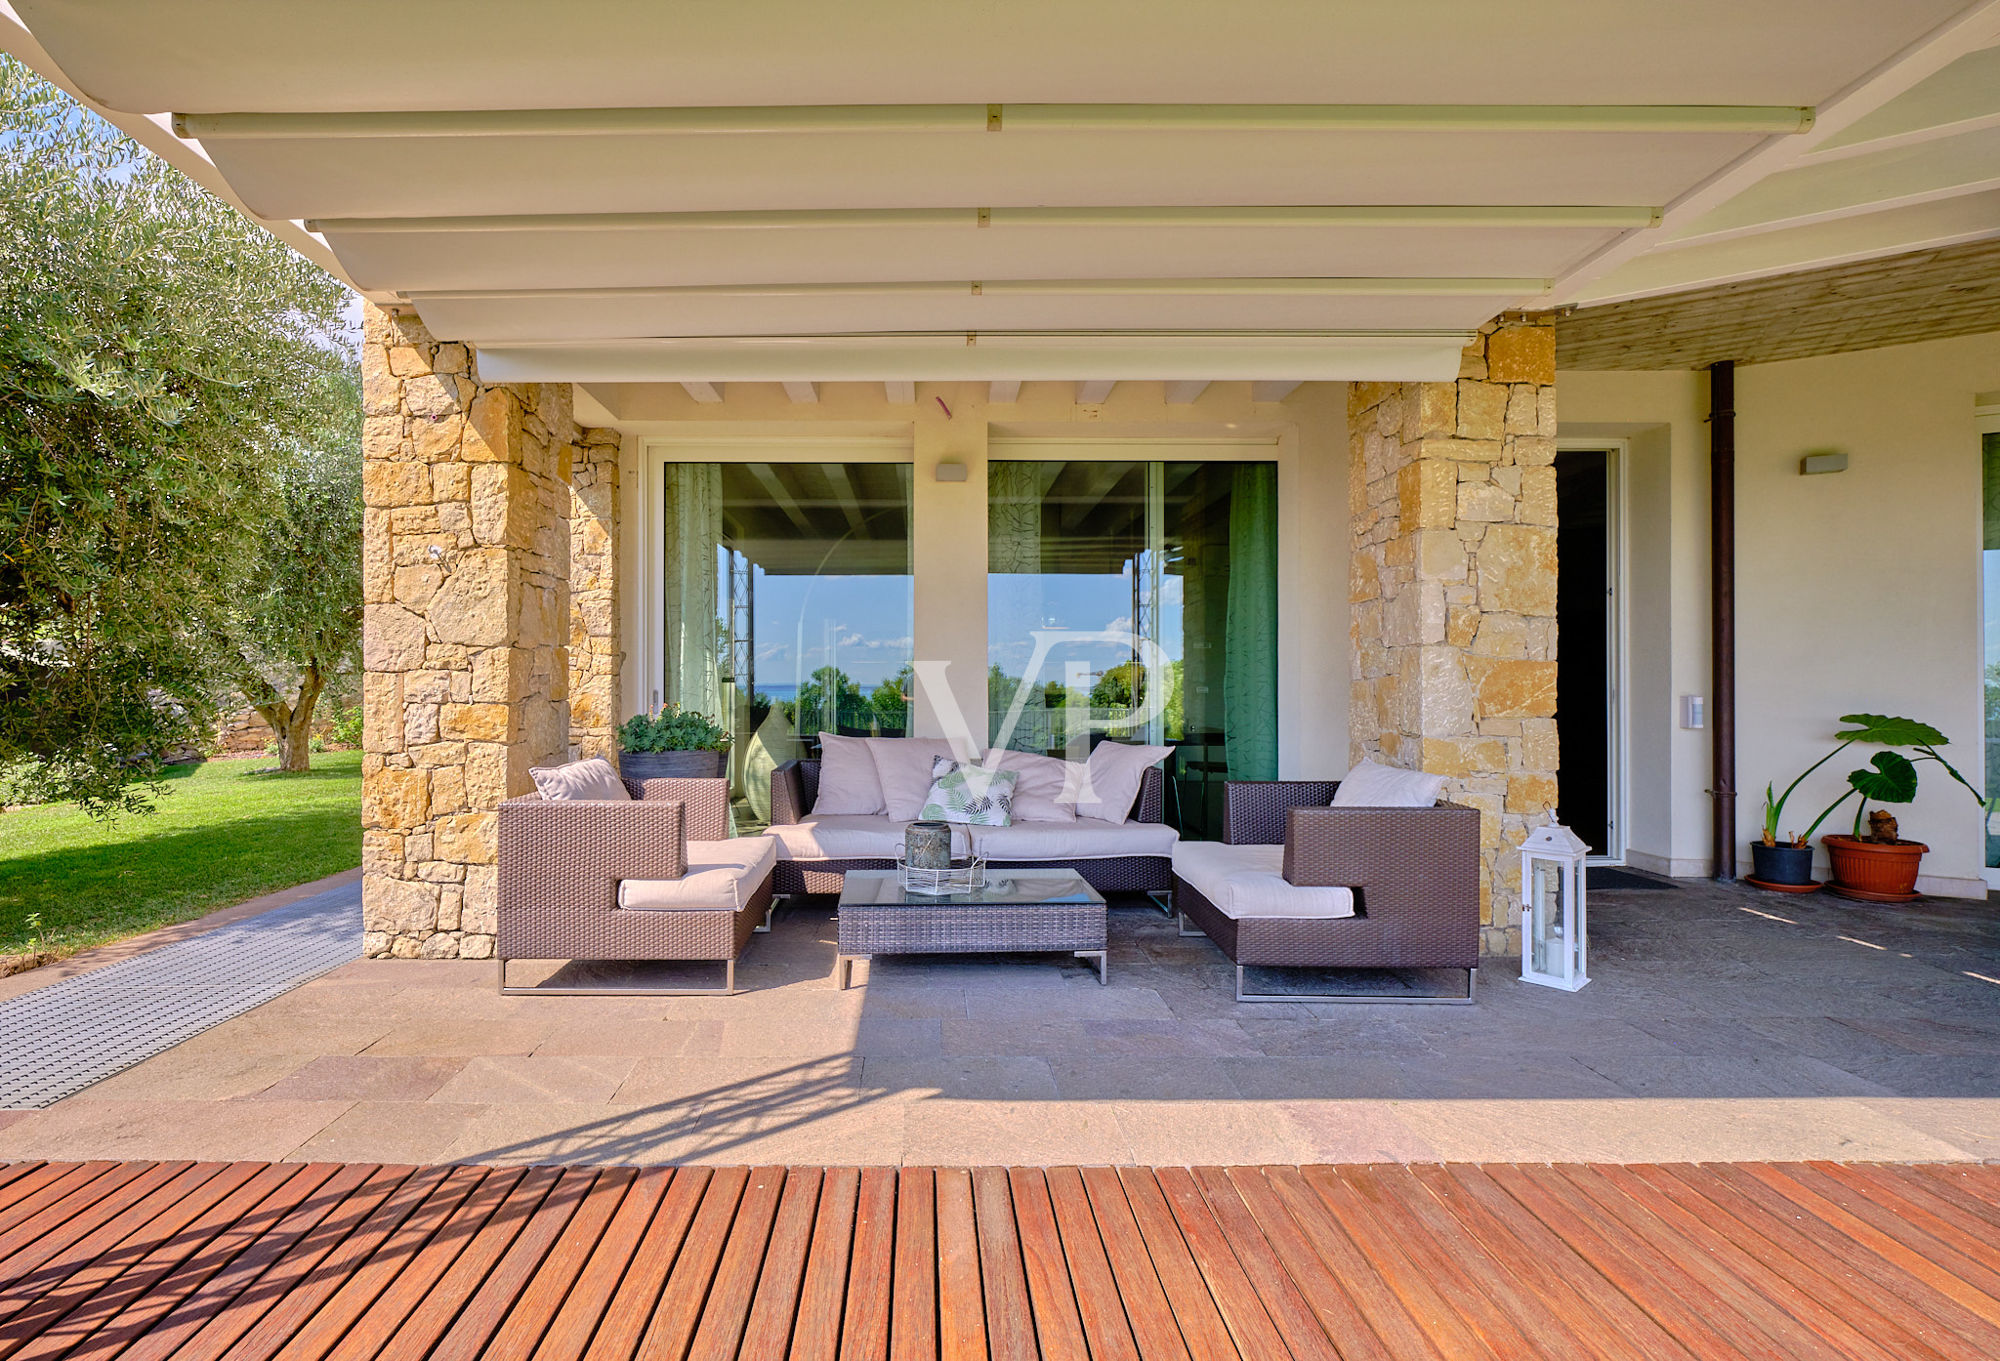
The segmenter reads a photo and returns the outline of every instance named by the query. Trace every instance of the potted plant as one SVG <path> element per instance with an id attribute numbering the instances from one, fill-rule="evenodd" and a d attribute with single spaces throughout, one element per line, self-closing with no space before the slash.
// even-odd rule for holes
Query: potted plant
<path id="1" fill-rule="evenodd" d="M 1906 901 L 1916 896 L 1914 889 L 1922 855 L 1929 849 L 1922 843 L 1900 839 L 1895 819 L 1884 811 L 1868 815 L 1868 803 L 1908 803 L 1916 797 L 1919 763 L 1936 762 L 1984 808 L 1986 799 L 1936 750 L 1949 740 L 1932 726 L 1906 718 L 1869 714 L 1842 715 L 1843 729 L 1835 735 L 1839 745 L 1790 783 L 1783 795 L 1776 795 L 1774 783 L 1767 785 L 1762 839 L 1752 847 L 1755 880 L 1781 887 L 1810 885 L 1812 834 L 1849 798 L 1859 798 L 1852 834 L 1829 833 L 1824 839 L 1832 866 L 1834 891 L 1847 895 L 1881 901 Z M 1779 834 L 1786 801 L 1807 777 L 1858 741 L 1892 748 L 1876 753 L 1866 767 L 1848 773 L 1846 790 L 1817 816 L 1802 835 Z M 1915 760 L 1893 749 L 1899 747 L 1915 752 Z M 1868 835 L 1863 834 L 1864 820 L 1870 824 Z"/>
<path id="2" fill-rule="evenodd" d="M 630 779 L 686 777 L 715 777 L 723 774 L 731 735 L 707 715 L 669 703 L 656 714 L 638 714 L 629 719 L 618 729 L 621 774 Z"/>

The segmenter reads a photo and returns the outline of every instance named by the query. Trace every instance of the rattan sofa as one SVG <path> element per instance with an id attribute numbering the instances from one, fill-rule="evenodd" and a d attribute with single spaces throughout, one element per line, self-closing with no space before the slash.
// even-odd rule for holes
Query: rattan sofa
<path id="1" fill-rule="evenodd" d="M 1164 834 L 1146 839 L 1159 845 L 1143 854 L 1087 854 L 1055 859 L 1013 859 L 986 851 L 990 865 L 1018 869 L 1072 868 L 1102 894 L 1145 894 L 1163 899 L 1172 884 L 1171 847 L 1175 838 L 1165 826 L 1165 770 L 1159 764 L 1145 771 L 1129 824 L 1143 824 Z M 894 869 L 894 854 L 842 857 L 796 857 L 789 848 L 780 851 L 773 884 L 777 894 L 838 894 L 844 873 L 854 870 Z M 810 819 L 818 790 L 821 762 L 808 758 L 784 762 L 772 772 L 772 825 L 799 825 Z M 904 825 L 882 815 L 879 820 L 887 842 L 899 838 Z M 1048 823 L 1058 834 L 1075 824 Z M 973 838 L 987 829 L 974 829 Z M 1116 833 L 1116 825 L 1102 824 Z"/>
<path id="2" fill-rule="evenodd" d="M 498 985 L 503 995 L 589 994 L 676 995 L 734 994 L 736 962 L 754 933 L 767 929 L 772 900 L 772 852 L 764 838 L 731 838 L 727 781 L 720 779 L 627 779 L 632 801 L 549 800 L 533 795 L 503 801 L 498 812 L 497 933 Z M 511 987 L 507 980 L 508 961 L 521 959 L 610 961 L 683 960 L 724 962 L 722 988 Z M 621 885 L 629 881 L 680 881 L 692 890 L 671 907 L 626 908 L 620 905 Z"/>
<path id="3" fill-rule="evenodd" d="M 1224 842 L 1234 845 L 1283 845 L 1283 880 L 1299 887 L 1344 887 L 1353 891 L 1353 915 L 1337 917 L 1266 916 L 1247 911 L 1231 917 L 1176 873 L 1173 900 L 1185 934 L 1190 923 L 1210 938 L 1235 965 L 1237 1001 L 1472 1002 L 1476 985 L 1480 923 L 1480 815 L 1476 809 L 1444 802 L 1428 808 L 1330 807 L 1337 781 L 1233 782 L 1224 791 Z M 1326 993 L 1251 994 L 1245 991 L 1245 969 L 1252 967 L 1374 969 L 1464 969 L 1468 978 L 1463 996 Z"/>

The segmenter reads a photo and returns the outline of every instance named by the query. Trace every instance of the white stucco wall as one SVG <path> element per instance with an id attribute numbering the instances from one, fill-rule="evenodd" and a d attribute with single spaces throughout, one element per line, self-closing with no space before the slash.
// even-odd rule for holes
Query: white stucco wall
<path id="1" fill-rule="evenodd" d="M 1758 833 L 1764 782 L 1785 783 L 1827 750 L 1840 713 L 1863 711 L 1903 714 L 1933 723 L 1952 737 L 1950 753 L 1977 783 L 1981 766 L 1980 591 L 1980 464 L 1973 395 L 2000 387 L 2000 335 L 1987 335 L 1738 369 L 1738 758 L 1740 855 Z M 1563 436 L 1618 436 L 1629 440 L 1628 552 L 1633 786 L 1630 828 L 1636 862 L 1681 873 L 1702 873 L 1707 854 L 1707 734 L 1678 729 L 1677 695 L 1708 692 L 1706 379 L 1701 373 L 1564 373 L 1558 395 Z M 1981 817 L 1970 799 L 1934 768 L 1925 768 L 1918 800 L 1898 812 L 1905 833 L 1932 846 L 1921 886 L 1932 892 L 1983 895 Z M 1803 785 L 1786 817 L 1801 830 L 1869 754 L 1859 747 Z M 1816 449 L 1848 453 L 1845 473 L 1802 478 L 1798 460 Z"/>

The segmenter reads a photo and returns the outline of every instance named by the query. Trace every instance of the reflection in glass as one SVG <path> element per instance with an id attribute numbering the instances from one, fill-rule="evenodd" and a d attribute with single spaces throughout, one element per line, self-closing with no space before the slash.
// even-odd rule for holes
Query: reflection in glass
<path id="1" fill-rule="evenodd" d="M 769 821 L 769 775 L 777 764 L 814 751 L 819 731 L 896 735 L 907 732 L 911 685 L 913 584 L 909 544 L 911 469 L 907 464 L 730 463 L 665 465 L 663 600 L 663 700 L 714 715 L 732 731 L 730 773 L 739 831 L 752 831 Z"/>
<path id="2" fill-rule="evenodd" d="M 1277 641 L 1276 466 L 1270 462 L 996 461 L 989 465 L 989 713 L 995 745 L 1076 757 L 1098 736 L 1174 747 L 1175 814 L 1186 835 L 1219 836 L 1223 780 L 1277 777 Z"/>
<path id="3" fill-rule="evenodd" d="M 1530 897 L 1531 917 L 1530 960 L 1533 972 L 1560 975 L 1563 971 L 1563 952 L 1565 948 L 1566 923 L 1563 917 L 1562 867 L 1555 862 L 1537 859 L 1533 861 L 1533 880 Z"/>
<path id="4" fill-rule="evenodd" d="M 2000 433 L 1986 433 L 1982 438 L 1983 488 L 1983 646 L 1982 650 L 1986 791 L 2000 790 Z M 1991 813 L 1987 816 L 1984 863 L 1988 867 L 2000 867 L 2000 834 L 1996 834 Z"/>

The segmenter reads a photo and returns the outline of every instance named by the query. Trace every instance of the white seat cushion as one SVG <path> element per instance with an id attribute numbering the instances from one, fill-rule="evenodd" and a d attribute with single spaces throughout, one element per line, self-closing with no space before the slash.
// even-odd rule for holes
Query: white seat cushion
<path id="1" fill-rule="evenodd" d="M 988 859 L 996 862 L 1099 859 L 1126 856 L 1169 856 L 1178 840 L 1178 832 L 1164 824 L 1132 822 L 1116 823 L 1081 818 L 1068 822 L 1018 822 L 1006 827 L 972 827 L 973 846 Z"/>
<path id="2" fill-rule="evenodd" d="M 908 823 L 880 815 L 835 815 L 810 817 L 799 823 L 771 825 L 764 836 L 775 843 L 777 858 L 788 860 L 894 859 L 902 854 L 904 833 Z M 953 827 L 954 853 L 967 854 L 970 846 L 964 827 Z"/>
<path id="3" fill-rule="evenodd" d="M 630 910 L 736 910 L 745 906 L 771 872 L 777 857 L 777 847 L 771 838 L 759 836 L 717 841 L 690 841 L 687 845 L 687 874 L 678 880 L 623 880 L 619 886 L 619 907 Z"/>
<path id="4" fill-rule="evenodd" d="M 1216 842 L 1183 841 L 1173 852 L 1174 873 L 1225 915 L 1238 920 L 1251 917 L 1321 919 L 1345 918 L 1354 915 L 1353 889 L 1346 887 L 1309 887 L 1293 885 L 1283 877 L 1283 845 L 1232 845 Z"/>

